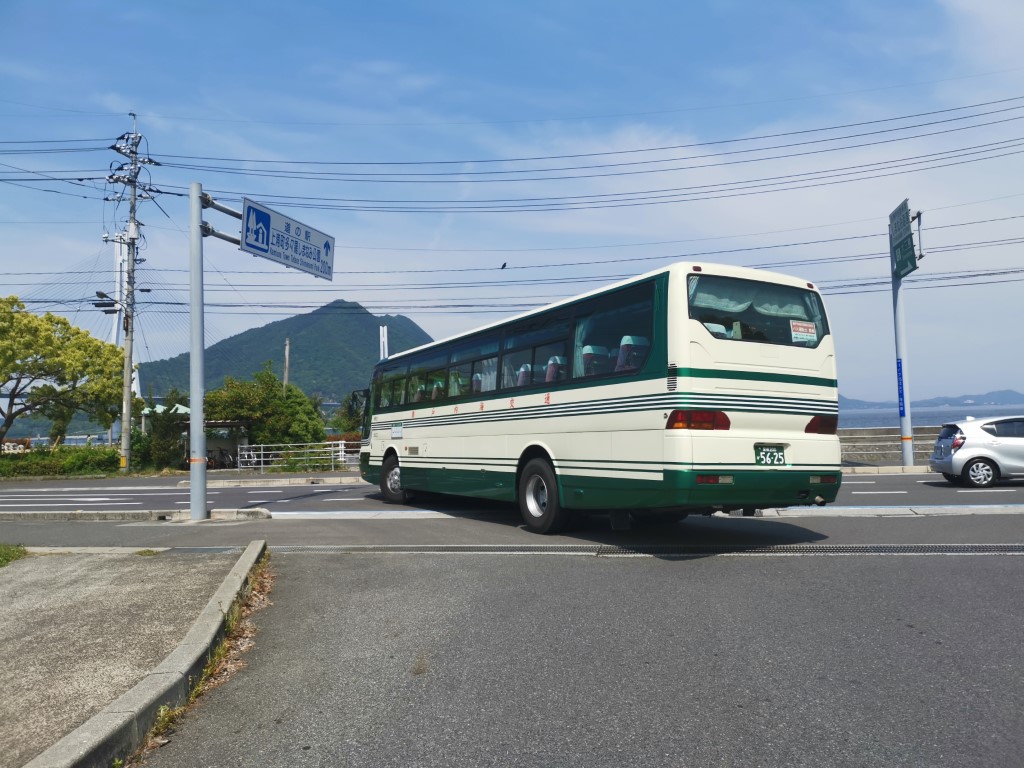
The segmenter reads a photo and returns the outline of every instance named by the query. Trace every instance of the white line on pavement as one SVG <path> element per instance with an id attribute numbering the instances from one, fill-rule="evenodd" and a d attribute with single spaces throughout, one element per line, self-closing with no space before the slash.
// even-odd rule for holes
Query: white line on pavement
<path id="1" fill-rule="evenodd" d="M 133 501 L 120 501 L 101 500 L 97 501 L 81 501 L 64 503 L 58 502 L 53 502 L 33 504 L 0 504 L 0 508 L 48 507 L 46 508 L 59 507 L 71 507 L 94 506 L 104 505 L 108 506 L 113 505 L 141 505 L 141 502 Z"/>
<path id="2" fill-rule="evenodd" d="M 909 493 L 906 491 L 852 491 L 851 494 L 854 495 L 885 495 L 904 494 Z"/>
<path id="3" fill-rule="evenodd" d="M 410 519 L 451 519 L 452 515 L 434 511 L 424 510 L 390 511 L 366 510 L 359 511 L 329 512 L 305 511 L 273 512 L 271 516 L 275 519 L 285 518 L 294 519 L 372 519 L 387 520 Z"/>
<path id="4" fill-rule="evenodd" d="M 1017 489 L 1010 488 L 1006 489 L 963 489 L 957 490 L 957 493 L 1014 493 Z"/>

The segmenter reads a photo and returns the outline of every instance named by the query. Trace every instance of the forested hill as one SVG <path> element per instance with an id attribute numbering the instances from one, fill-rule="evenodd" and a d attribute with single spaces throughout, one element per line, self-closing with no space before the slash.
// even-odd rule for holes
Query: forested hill
<path id="1" fill-rule="evenodd" d="M 220 341 L 207 349 L 205 359 L 205 381 L 207 389 L 221 386 L 226 376 L 246 380 L 270 361 L 276 375 L 283 379 L 285 339 L 290 339 L 289 380 L 309 395 L 319 394 L 327 401 L 339 401 L 352 391 L 367 387 L 373 366 L 379 359 L 379 326 L 388 326 L 389 351 L 393 354 L 433 340 L 416 323 L 404 316 L 374 316 L 357 303 L 338 300 L 311 312 L 271 323 Z M 140 364 L 140 375 L 143 397 L 162 397 L 172 386 L 185 393 L 189 390 L 189 356 L 182 354 L 170 359 Z"/>

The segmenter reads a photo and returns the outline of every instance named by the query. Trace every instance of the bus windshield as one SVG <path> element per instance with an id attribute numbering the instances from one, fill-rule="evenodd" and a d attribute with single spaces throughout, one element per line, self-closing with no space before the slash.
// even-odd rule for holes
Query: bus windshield
<path id="1" fill-rule="evenodd" d="M 711 336 L 720 339 L 802 347 L 816 347 L 829 332 L 827 321 L 819 295 L 815 291 L 790 286 L 722 276 L 690 274 L 688 278 L 689 317 L 699 322 Z"/>

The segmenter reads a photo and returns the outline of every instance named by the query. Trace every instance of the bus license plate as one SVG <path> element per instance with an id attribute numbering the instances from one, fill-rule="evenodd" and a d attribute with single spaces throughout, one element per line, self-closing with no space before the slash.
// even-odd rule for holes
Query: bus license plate
<path id="1" fill-rule="evenodd" d="M 755 465 L 770 465 L 774 466 L 786 464 L 783 445 L 754 445 Z"/>

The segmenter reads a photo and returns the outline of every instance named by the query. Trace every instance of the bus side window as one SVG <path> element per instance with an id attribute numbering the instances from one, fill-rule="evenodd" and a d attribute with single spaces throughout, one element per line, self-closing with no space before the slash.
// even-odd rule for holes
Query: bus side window
<path id="1" fill-rule="evenodd" d="M 473 362 L 473 383 L 474 391 L 485 392 L 490 392 L 497 389 L 497 378 L 498 358 L 495 356 Z M 476 391 L 476 378 L 479 375 L 480 388 Z"/>
<path id="2" fill-rule="evenodd" d="M 430 372 L 427 377 L 430 394 L 430 399 L 433 401 L 443 400 L 447 397 L 446 388 L 446 375 L 447 373 L 445 369 Z"/>
<path id="3" fill-rule="evenodd" d="M 470 394 L 470 385 L 472 378 L 472 365 L 464 363 L 452 367 L 449 371 L 449 397 L 460 397 Z"/>
<path id="4" fill-rule="evenodd" d="M 566 380 L 566 349 L 567 345 L 565 341 L 558 341 L 533 348 L 533 357 L 534 383 L 552 383 Z"/>
<path id="5" fill-rule="evenodd" d="M 531 349 L 527 348 L 519 351 L 504 354 L 502 358 L 502 366 L 503 372 L 501 384 L 501 389 L 506 389 L 529 386 L 532 382 L 532 369 L 531 365 L 532 353 Z"/>

